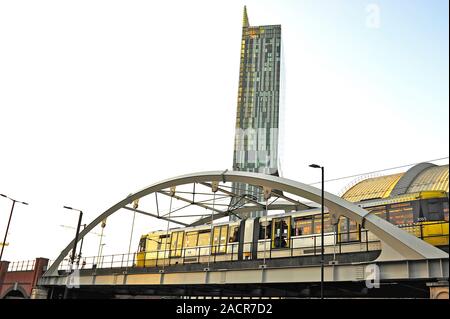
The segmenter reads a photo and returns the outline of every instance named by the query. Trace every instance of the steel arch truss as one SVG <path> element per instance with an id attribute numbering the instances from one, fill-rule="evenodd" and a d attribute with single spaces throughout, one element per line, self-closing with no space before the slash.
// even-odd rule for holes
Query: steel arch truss
<path id="1" fill-rule="evenodd" d="M 96 226 L 104 220 L 121 209 L 125 209 L 184 226 L 196 226 L 209 223 L 214 220 L 232 215 L 236 216 L 254 211 L 269 210 L 295 211 L 308 209 L 312 206 L 300 202 L 296 197 L 306 199 L 314 203 L 321 203 L 321 190 L 306 184 L 280 177 L 256 173 L 232 171 L 225 170 L 195 173 L 168 179 L 149 186 L 128 196 L 114 205 L 94 219 L 80 234 L 78 240 L 80 240 Z M 409 260 L 443 258 L 448 258 L 448 254 L 434 247 L 373 214 L 369 214 L 366 210 L 335 195 L 325 192 L 325 204 L 331 215 L 331 220 L 335 225 L 341 215 L 355 221 L 374 234 L 380 239 L 382 246 L 382 252 L 377 260 Z M 233 183 L 245 183 L 257 186 L 264 190 L 269 191 L 271 198 L 265 203 L 258 202 L 253 194 L 237 195 L 229 184 Z M 160 210 L 158 204 L 158 196 L 167 196 L 185 203 L 184 206 L 164 214 Z M 133 202 L 154 193 L 156 204 L 156 211 L 149 212 L 137 208 Z M 56 276 L 59 265 L 73 247 L 73 240 L 63 249 L 44 276 Z M 179 213 L 182 209 L 191 206 L 206 209 L 209 213 L 194 215 L 184 215 Z M 176 190 L 179 186 L 193 184 L 193 190 L 189 192 Z M 210 193 L 203 193 L 195 190 L 197 184 L 210 189 Z M 195 195 L 213 195 L 212 199 L 198 200 Z M 185 218 L 197 218 L 193 221 L 185 222 Z M 222 200 L 222 204 L 217 204 L 218 199 Z"/>

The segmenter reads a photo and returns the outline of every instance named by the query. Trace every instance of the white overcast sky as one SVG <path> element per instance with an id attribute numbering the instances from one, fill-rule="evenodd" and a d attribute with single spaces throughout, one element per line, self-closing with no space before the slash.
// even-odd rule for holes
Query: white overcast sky
<path id="1" fill-rule="evenodd" d="M 319 171 L 308 168 L 308 164 L 315 162 L 326 166 L 327 179 L 345 176 L 448 156 L 448 65 L 448 0 L 421 1 L 307 0 L 189 1 L 46 1 L 0 1 L 0 192 L 16 199 L 29 202 L 29 206 L 16 205 L 4 257 L 8 260 L 32 259 L 39 256 L 54 258 L 73 236 L 74 231 L 59 225 L 76 226 L 77 214 L 61 208 L 66 205 L 82 209 L 87 223 L 128 194 L 160 180 L 190 172 L 231 169 L 238 82 L 242 15 L 243 4 L 247 5 L 251 24 L 281 24 L 284 44 L 286 92 L 282 169 L 284 177 L 308 183 L 320 180 Z M 132 215 L 128 212 L 120 212 L 105 230 L 105 253 L 126 252 Z M 133 250 L 141 233 L 164 226 L 139 216 L 133 241 Z M 0 242 L 3 238 L 11 203 L 0 196 Z M 368 25 L 369 4 L 375 4 L 380 12 L 378 26 Z M 93 236 L 86 243 L 85 255 L 95 255 L 99 239 Z M 350 179 L 338 183 L 328 183 L 327 190 L 337 193 Z"/>

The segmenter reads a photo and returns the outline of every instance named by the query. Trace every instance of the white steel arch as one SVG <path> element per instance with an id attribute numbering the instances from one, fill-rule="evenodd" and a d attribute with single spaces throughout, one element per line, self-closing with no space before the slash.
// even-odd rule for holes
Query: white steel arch
<path id="1" fill-rule="evenodd" d="M 331 221 L 336 224 L 339 216 L 345 216 L 355 221 L 376 235 L 381 241 L 382 252 L 377 260 L 410 260 L 429 259 L 448 258 L 448 254 L 441 250 L 404 231 L 373 214 L 369 214 L 366 210 L 331 193 L 325 192 L 325 205 L 331 213 Z M 240 182 L 270 188 L 302 197 L 317 203 L 321 203 L 321 190 L 317 188 L 292 180 L 280 177 L 257 173 L 234 171 L 209 171 L 189 174 L 167 179 L 149 186 L 126 197 L 95 218 L 80 234 L 77 240 L 80 240 L 102 221 L 122 208 L 129 208 L 125 205 L 131 204 L 135 200 L 148 195 L 171 187 L 194 183 L 223 182 Z M 44 276 L 52 276 L 57 275 L 58 266 L 73 247 L 73 239 L 61 252 L 57 259 L 52 264 Z M 222 213 L 217 217 L 224 217 Z M 157 215 L 147 214 L 156 217 Z"/>

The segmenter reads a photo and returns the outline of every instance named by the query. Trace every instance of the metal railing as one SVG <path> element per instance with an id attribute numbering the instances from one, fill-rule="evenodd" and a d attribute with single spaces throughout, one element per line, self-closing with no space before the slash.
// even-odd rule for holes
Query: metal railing
<path id="1" fill-rule="evenodd" d="M 125 268 L 159 268 L 169 266 L 191 264 L 204 264 L 222 262 L 235 262 L 239 260 L 239 243 L 235 242 L 222 245 L 210 245 L 144 252 L 86 257 L 82 257 L 78 269 L 102 269 Z M 310 256 L 319 256 L 321 252 L 321 236 L 312 234 L 304 236 L 292 238 L 285 242 L 285 247 L 275 247 L 271 239 L 262 239 L 257 242 L 244 242 L 242 250 L 242 260 L 252 260 L 256 259 L 261 261 L 276 258 Z M 367 230 L 360 231 L 348 232 L 349 238 L 353 238 L 352 234 L 357 235 L 358 240 L 352 241 L 338 241 L 337 233 L 324 234 L 324 254 L 339 254 L 351 252 L 366 252 L 381 249 L 379 239 L 371 239 Z M 70 270 L 70 259 L 66 259 L 59 265 L 58 270 Z M 213 254 L 210 254 L 212 248 Z"/>
<path id="2" fill-rule="evenodd" d="M 18 261 L 9 263 L 8 268 L 8 272 L 28 271 L 34 270 L 35 268 L 35 260 L 26 260 L 24 261 Z"/>
<path id="3" fill-rule="evenodd" d="M 164 249 L 148 252 L 87 257 L 81 258 L 77 268 L 83 269 L 126 268 L 147 268 L 200 263 L 214 263 L 226 261 L 231 262 L 239 260 L 239 243 L 235 242 L 221 245 L 211 245 L 179 248 L 164 250 Z M 243 242 L 242 260 L 267 259 L 287 257 L 314 256 L 321 255 L 321 237 L 318 233 L 291 237 L 284 248 L 274 248 L 271 239 L 261 239 L 256 242 Z M 324 254 L 339 254 L 351 252 L 366 252 L 381 249 L 380 241 L 366 229 L 340 233 L 327 233 L 324 237 Z M 430 243 L 437 245 L 441 242 L 445 245 L 449 244 L 448 227 L 449 221 L 432 222 L 396 225 L 400 228 Z M 28 270 L 27 261 L 10 264 L 9 268 Z M 426 227 L 441 225 L 443 230 L 439 233 L 427 234 Z M 68 257 L 59 265 L 58 270 L 67 270 L 71 267 Z M 212 248 L 213 254 L 210 254 Z M 48 263 L 51 265 L 53 261 Z"/>

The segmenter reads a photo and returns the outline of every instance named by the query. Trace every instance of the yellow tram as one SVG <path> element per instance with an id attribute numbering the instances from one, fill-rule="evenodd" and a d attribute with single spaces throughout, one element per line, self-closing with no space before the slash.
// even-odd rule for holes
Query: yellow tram
<path id="1" fill-rule="evenodd" d="M 253 259 L 287 257 L 316 254 L 319 250 L 321 236 L 321 216 L 319 208 L 309 210 L 257 218 L 251 218 L 240 221 L 213 224 L 211 237 L 211 225 L 172 229 L 168 231 L 155 231 L 142 236 L 139 245 L 136 266 L 141 267 L 151 267 L 164 264 L 199 263 Z M 393 202 L 376 202 L 369 205 L 361 203 L 359 204 L 371 213 L 387 220 L 403 229 L 433 245 L 440 247 L 448 246 L 449 223 L 448 218 L 448 200 L 445 192 L 423 192 L 412 198 L 399 198 Z M 336 232 L 330 222 L 329 214 L 325 214 L 324 223 L 324 236 L 325 253 L 331 253 L 336 246 L 345 244 L 345 252 L 359 251 L 361 243 L 366 243 L 374 249 L 378 248 L 376 237 L 362 228 L 355 222 L 345 217 L 340 218 Z"/>
<path id="2" fill-rule="evenodd" d="M 142 236 L 139 243 L 136 263 L 136 267 L 151 267 L 165 265 L 271 258 L 281 258 L 314 255 L 320 253 L 321 239 L 321 210 L 314 208 L 307 210 L 227 222 L 224 223 L 151 232 Z M 342 197 L 354 203 L 429 243 L 448 251 L 449 235 L 448 167 L 446 166 L 427 167 L 412 177 L 410 172 L 367 179 L 349 188 Z M 324 220 L 324 254 L 356 252 L 363 250 L 380 250 L 380 244 L 375 235 L 362 228 L 354 221 L 342 216 L 337 226 L 332 226 L 328 212 Z M 402 179 L 410 178 L 407 190 L 399 191 Z"/>

